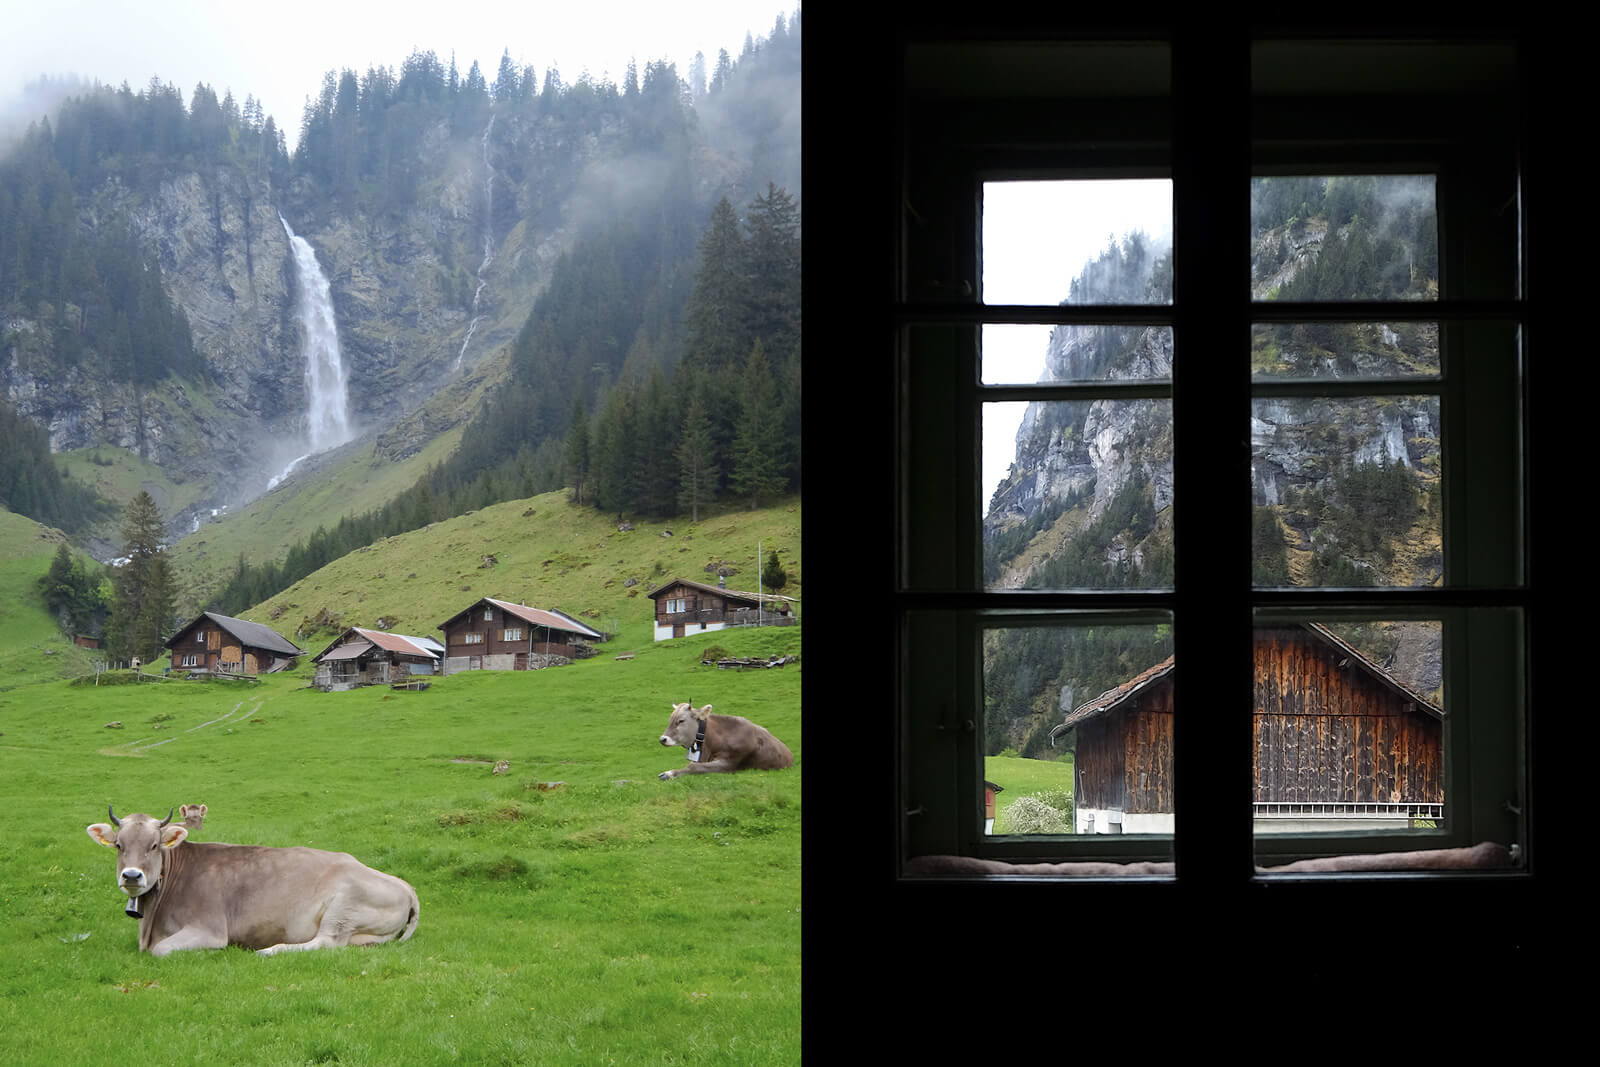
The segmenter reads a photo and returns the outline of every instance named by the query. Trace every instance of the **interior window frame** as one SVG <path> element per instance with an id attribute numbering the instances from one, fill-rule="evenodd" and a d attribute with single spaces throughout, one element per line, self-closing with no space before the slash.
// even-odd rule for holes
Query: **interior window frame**
<path id="1" fill-rule="evenodd" d="M 1183 248 L 1206 247 L 1205 226 L 1184 221 L 1205 190 L 1178 187 L 1183 174 L 1216 190 L 1229 188 L 1225 175 L 1203 174 L 1185 124 L 1198 106 L 1250 98 L 1248 88 L 1228 80 L 1175 110 L 1171 155 L 1149 143 L 1164 136 L 1159 118 L 1113 149 L 1062 149 L 1059 127 L 1032 152 L 1018 150 L 1014 133 L 1004 147 L 955 152 L 946 143 L 935 163 L 913 143 L 906 155 L 908 230 L 939 214 L 949 222 L 931 257 L 907 236 L 896 316 L 902 381 L 902 461 L 928 433 L 927 417 L 946 418 L 950 454 L 921 482 L 923 461 L 907 462 L 902 478 L 899 586 L 900 693 L 900 857 L 946 851 L 998 859 L 1164 858 L 1158 848 L 1176 847 L 1179 881 L 1234 882 L 1261 878 L 1242 863 L 1246 850 L 1253 859 L 1472 843 L 1526 797 L 1525 759 L 1518 759 L 1512 783 L 1472 748 L 1466 665 L 1492 658 L 1502 665 L 1490 685 L 1507 707 L 1480 713 L 1525 753 L 1527 611 L 1525 457 L 1497 485 L 1495 503 L 1513 511 L 1512 566 L 1486 576 L 1470 563 L 1496 556 L 1468 543 L 1467 532 L 1485 505 L 1464 499 L 1465 414 L 1485 389 L 1462 371 L 1486 323 L 1524 323 L 1525 301 L 1463 294 L 1461 212 L 1447 191 L 1463 156 L 1462 143 L 1414 137 L 1375 144 L 1348 133 L 1311 144 L 1275 145 L 1247 123 L 1225 123 L 1234 140 L 1226 175 L 1249 177 L 1265 168 L 1317 174 L 1428 170 L 1439 176 L 1441 300 L 1418 304 L 1263 305 L 1239 294 L 1223 316 L 1192 325 L 1205 291 L 1187 288 Z M 975 534 L 985 501 L 971 458 L 983 402 L 995 399 L 1089 398 L 1161 392 L 1191 404 L 1208 391 L 1184 384 L 1183 363 L 1235 328 L 1296 314 L 1308 319 L 1403 316 L 1441 322 L 1442 368 L 1438 382 L 1345 382 L 1333 391 L 1438 392 L 1445 426 L 1446 478 L 1447 587 L 1439 590 L 1325 590 L 1232 588 L 1226 636 L 1185 640 L 1209 625 L 1179 567 L 1178 588 L 1170 591 L 1081 591 L 994 593 L 983 590 Z M 1037 625 L 1114 616 L 1171 622 L 1182 661 L 1186 648 L 1196 656 L 1189 691 L 1243 690 L 1249 657 L 1220 670 L 1213 664 L 1218 649 L 1247 650 L 1251 619 L 1361 614 L 1367 617 L 1447 617 L 1447 714 L 1460 716 L 1447 729 L 1447 805 L 1488 780 L 1491 793 L 1453 806 L 1444 831 L 1255 838 L 1244 815 L 1221 830 L 1179 828 L 1170 847 L 1156 835 L 1095 840 L 990 837 L 983 834 L 981 732 L 963 709 L 982 709 L 979 631 L 993 624 Z M 1145 177 L 1157 169 L 1174 177 L 1175 292 L 1170 306 L 1025 308 L 985 305 L 968 279 L 982 274 L 977 249 L 982 181 L 1001 176 Z M 989 322 L 1173 322 L 1175 326 L 1173 379 L 1133 385 L 1090 383 L 982 386 L 978 333 Z M 1219 394 L 1241 405 L 1258 395 L 1325 395 L 1329 382 L 1250 382 L 1243 332 L 1234 357 L 1246 373 L 1231 372 Z M 1199 743 L 1178 717 L 1180 760 L 1247 752 L 1232 726 Z M 1174 40 L 1174 101 L 1200 78 L 1184 65 L 1195 44 Z M 1187 787 L 1180 795 L 1214 802 L 1245 782 L 1231 771 L 1226 782 Z M 1473 609 L 1511 613 L 1517 624 L 1473 635 Z M 929 506 L 953 518 L 931 546 L 908 529 L 927 522 Z M 935 479 L 951 477 L 972 491 L 947 500 L 919 497 Z M 913 277 L 941 259 L 953 267 L 933 290 L 917 291 Z M 1211 223 L 1238 266 L 1248 226 L 1231 236 L 1226 221 Z M 920 325 L 942 323 L 949 339 L 931 346 L 914 341 Z M 1521 397 L 1512 401 L 1517 440 L 1527 440 Z M 1240 481 L 1241 516 L 1226 529 L 1244 530 L 1249 509 Z M 1248 217 L 1248 180 L 1233 191 Z M 1237 578 L 1243 554 L 1234 553 L 1225 569 Z M 1185 481 L 1175 477 L 1175 504 L 1185 500 Z M 1249 64 L 1236 47 L 1223 62 Z M 1229 453 L 1230 471 L 1249 460 Z M 1219 215 L 1235 221 L 1242 213 L 1233 206 Z M 1516 347 L 1505 356 L 1520 371 Z"/>

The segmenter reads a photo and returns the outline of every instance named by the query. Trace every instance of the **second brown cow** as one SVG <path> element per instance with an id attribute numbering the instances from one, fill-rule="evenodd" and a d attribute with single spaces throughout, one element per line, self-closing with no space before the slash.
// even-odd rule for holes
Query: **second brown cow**
<path id="1" fill-rule="evenodd" d="M 681 746 L 686 750 L 687 766 L 662 772 L 658 777 L 664 780 L 686 774 L 725 773 L 756 769 L 778 769 L 791 767 L 795 761 L 789 748 L 766 729 L 739 716 L 712 714 L 712 704 L 696 709 L 689 703 L 674 704 L 665 732 L 659 738 L 663 746 Z"/>

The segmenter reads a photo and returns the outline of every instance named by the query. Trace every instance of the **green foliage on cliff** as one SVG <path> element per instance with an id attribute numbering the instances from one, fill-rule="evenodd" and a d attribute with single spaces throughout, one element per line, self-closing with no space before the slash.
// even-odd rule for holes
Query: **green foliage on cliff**
<path id="1" fill-rule="evenodd" d="M 34 424 L 20 417 L 4 398 L 0 396 L 0 508 L 73 533 L 104 517 L 110 508 L 92 489 L 76 481 L 58 469 L 49 448 L 48 434 Z"/>

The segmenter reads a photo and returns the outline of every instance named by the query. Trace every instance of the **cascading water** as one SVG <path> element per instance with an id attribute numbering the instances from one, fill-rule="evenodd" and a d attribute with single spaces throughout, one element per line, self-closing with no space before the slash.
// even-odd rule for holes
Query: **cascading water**
<path id="1" fill-rule="evenodd" d="M 493 233 L 491 218 L 494 173 L 489 160 L 489 138 L 495 121 L 492 113 L 480 141 L 481 153 L 485 175 L 483 211 L 483 236 L 484 257 L 476 271 L 477 282 L 472 305 L 473 316 L 459 353 L 455 368 L 460 370 L 467 349 L 482 317 L 479 313 L 480 297 L 487 283 L 485 274 L 494 257 Z"/>
<path id="2" fill-rule="evenodd" d="M 305 458 L 344 443 L 353 436 L 348 418 L 346 376 L 343 366 L 329 284 L 309 243 L 296 235 L 280 213 L 279 217 L 290 242 L 300 283 L 296 310 L 302 326 L 308 406 L 306 420 L 306 451 L 269 482 L 268 489 L 279 483 Z"/>

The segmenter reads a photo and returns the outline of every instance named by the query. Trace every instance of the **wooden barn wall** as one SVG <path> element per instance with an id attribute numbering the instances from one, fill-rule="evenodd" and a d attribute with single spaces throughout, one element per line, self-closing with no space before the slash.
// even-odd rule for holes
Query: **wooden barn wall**
<path id="1" fill-rule="evenodd" d="M 1254 781 L 1257 802 L 1442 802 L 1442 724 L 1423 711 L 1406 710 L 1411 701 L 1352 664 L 1340 667 L 1343 656 L 1310 633 L 1260 631 L 1255 643 Z"/>
<path id="2" fill-rule="evenodd" d="M 1083 807 L 1114 809 L 1130 813 L 1173 812 L 1172 762 L 1172 686 L 1162 684 L 1134 699 L 1133 704 L 1078 726 L 1076 765 L 1083 795 L 1076 802 Z"/>

